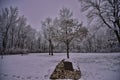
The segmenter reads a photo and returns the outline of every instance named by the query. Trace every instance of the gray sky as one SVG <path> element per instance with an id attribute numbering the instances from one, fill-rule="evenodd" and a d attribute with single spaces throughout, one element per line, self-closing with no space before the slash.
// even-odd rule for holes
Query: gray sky
<path id="1" fill-rule="evenodd" d="M 70 8 L 71 12 L 72 10 L 73 12 L 74 17 L 81 21 L 85 21 L 85 26 L 86 24 L 86 19 L 84 13 L 81 13 L 80 10 L 80 2 L 79 4 L 78 0 L 0 0 L 0 5 L 1 7 L 12 6 L 17 6 L 19 10 L 19 14 L 21 15 L 25 15 L 25 18 L 26 16 L 28 22 L 32 27 L 36 29 L 40 29 L 41 23 L 41 21 L 48 17 L 49 17 L 53 18 L 58 16 L 59 14 L 59 10 L 64 7 Z"/>

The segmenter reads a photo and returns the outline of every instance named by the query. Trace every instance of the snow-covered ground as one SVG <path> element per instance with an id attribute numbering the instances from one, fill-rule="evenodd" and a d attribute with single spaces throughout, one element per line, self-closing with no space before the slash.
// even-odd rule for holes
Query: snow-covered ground
<path id="1" fill-rule="evenodd" d="M 61 60 L 66 58 L 66 54 L 64 53 L 58 53 L 53 55 L 55 56 L 49 56 L 48 54 L 42 53 L 40 54 L 31 54 L 22 56 L 20 55 L 12 55 L 4 56 L 4 57 L 2 60 L 0 57 L 0 80 L 49 80 L 49 78 L 55 67 Z M 82 75 L 80 80 L 120 80 L 120 53 L 109 53 L 111 54 L 105 53 L 71 53 L 70 55 L 70 59 L 73 63 L 74 64 L 74 68 L 77 68 L 78 64 L 79 65 Z"/>

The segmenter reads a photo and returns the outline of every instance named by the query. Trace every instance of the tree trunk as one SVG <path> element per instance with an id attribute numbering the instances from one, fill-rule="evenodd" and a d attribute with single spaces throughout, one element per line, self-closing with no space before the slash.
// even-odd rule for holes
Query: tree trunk
<path id="1" fill-rule="evenodd" d="M 53 45 L 51 39 L 49 41 L 49 55 L 53 55 Z"/>
<path id="2" fill-rule="evenodd" d="M 12 27 L 11 39 L 11 43 L 10 48 L 13 48 L 14 46 L 14 28 Z"/>
<path id="3" fill-rule="evenodd" d="M 114 30 L 114 32 L 116 36 L 119 43 L 119 47 L 120 45 L 120 36 L 118 31 L 116 30 Z"/>
<path id="4" fill-rule="evenodd" d="M 50 43 L 50 39 L 49 42 L 49 55 L 51 55 Z"/>
<path id="5" fill-rule="evenodd" d="M 1 59 L 3 59 L 3 53 L 4 55 L 3 51 L 4 52 L 2 49 L 1 54 Z"/>
<path id="6" fill-rule="evenodd" d="M 67 53 L 67 57 L 69 60 L 69 44 L 68 39 L 66 43 Z"/>
<path id="7" fill-rule="evenodd" d="M 53 44 L 51 42 L 51 54 L 53 57 L 53 51 L 54 47 L 53 49 Z"/>

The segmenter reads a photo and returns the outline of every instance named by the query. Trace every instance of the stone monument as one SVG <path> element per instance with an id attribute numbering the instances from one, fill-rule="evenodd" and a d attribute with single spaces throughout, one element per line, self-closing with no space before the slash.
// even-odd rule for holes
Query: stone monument
<path id="1" fill-rule="evenodd" d="M 64 59 L 59 62 L 61 63 L 58 63 L 58 64 L 53 72 L 50 77 L 50 79 L 54 80 L 57 79 L 72 79 L 77 80 L 81 78 L 81 72 L 82 71 L 73 69 L 73 65 L 72 62 L 68 61 L 65 61 Z"/>

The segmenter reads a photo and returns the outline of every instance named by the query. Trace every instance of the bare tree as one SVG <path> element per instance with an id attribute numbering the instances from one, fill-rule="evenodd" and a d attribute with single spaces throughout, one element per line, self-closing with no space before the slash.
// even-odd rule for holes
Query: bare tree
<path id="1" fill-rule="evenodd" d="M 105 26 L 106 26 L 112 30 L 113 30 L 113 31 L 115 34 L 120 45 L 120 0 L 79 0 L 81 3 L 82 7 L 82 11 L 84 11 L 88 10 L 87 18 L 88 17 L 91 21 L 95 21 L 94 20 L 98 22 L 98 24 L 105 24 Z"/>
<path id="2" fill-rule="evenodd" d="M 53 55 L 53 44 L 52 31 L 52 19 L 50 18 L 46 18 L 46 20 L 42 22 L 42 26 L 45 39 L 49 42 L 49 55 Z"/>
<path id="3" fill-rule="evenodd" d="M 25 35 L 26 35 L 25 32 L 26 22 L 26 18 L 24 16 L 20 16 L 19 18 L 19 22 L 17 24 L 17 31 L 16 29 L 17 33 L 16 39 L 17 37 L 16 42 L 16 48 L 23 48 Z"/>
<path id="4" fill-rule="evenodd" d="M 10 54 L 10 52 L 13 53 L 17 54 L 16 50 L 17 52 L 17 50 L 20 51 L 19 53 L 23 50 L 24 52 L 24 49 L 28 49 L 31 50 L 35 49 L 36 45 L 36 30 L 31 27 L 31 26 L 27 24 L 27 19 L 23 16 L 19 16 L 18 13 L 18 9 L 17 7 L 13 8 L 14 7 L 10 7 L 8 8 L 3 8 L 0 12 L 0 51 L 1 49 L 2 53 L 5 53 Z"/>
<path id="5" fill-rule="evenodd" d="M 0 17 L 0 22 L 1 26 L 0 26 L 2 30 L 2 42 L 3 40 L 2 44 L 3 48 L 3 52 L 6 50 L 8 42 L 8 36 L 9 38 L 8 34 L 9 35 L 10 28 L 15 25 L 18 21 L 18 11 L 17 7 L 15 8 L 11 7 L 9 8 L 5 8 L 1 10 Z"/>
<path id="6" fill-rule="evenodd" d="M 88 31 L 87 30 L 85 27 L 82 27 L 82 22 L 80 25 L 79 22 L 77 20 L 73 19 L 72 18 L 72 13 L 69 9 L 65 8 L 64 8 L 60 10 L 60 18 L 58 20 L 58 25 L 56 29 L 57 33 L 55 36 L 55 38 L 59 41 L 63 42 L 66 46 L 67 58 L 69 58 L 70 43 L 77 38 L 81 38 L 81 39 L 86 36 Z"/>

